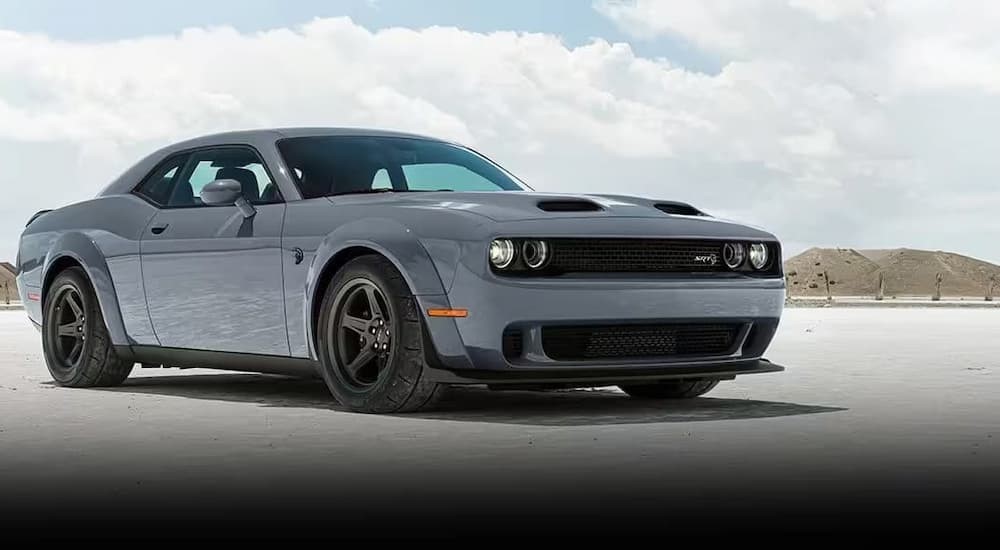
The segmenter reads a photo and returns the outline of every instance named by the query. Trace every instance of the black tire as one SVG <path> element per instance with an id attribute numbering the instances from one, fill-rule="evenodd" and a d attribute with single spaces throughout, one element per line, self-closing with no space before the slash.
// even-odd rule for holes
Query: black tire
<path id="1" fill-rule="evenodd" d="M 427 379 L 424 346 L 423 327 L 417 304 L 404 279 L 392 263 L 379 255 L 366 255 L 351 260 L 336 273 L 325 291 L 318 324 L 318 350 L 322 375 L 329 389 L 338 402 L 351 411 L 369 413 L 402 413 L 428 409 L 440 398 L 444 387 Z M 389 347 L 361 367 L 349 368 L 360 363 L 363 351 L 376 344 Z M 361 331 L 355 329 L 359 320 L 371 323 Z M 369 291 L 373 292 L 377 307 L 373 308 Z M 384 326 L 377 322 L 384 316 Z M 356 348 L 358 354 L 351 360 Z M 368 311 L 363 311 L 367 301 Z"/>
<path id="2" fill-rule="evenodd" d="M 688 399 L 698 397 L 709 392 L 718 384 L 719 380 L 713 379 L 695 379 L 693 380 L 685 380 L 669 381 L 651 384 L 631 385 L 622 385 L 618 387 L 631 397 L 643 399 Z"/>
<path id="3" fill-rule="evenodd" d="M 68 387 L 106 387 L 119 385 L 129 376 L 134 364 L 118 357 L 111 342 L 96 295 L 84 271 L 77 266 L 60 272 L 55 278 L 47 291 L 43 311 L 43 350 L 48 370 L 57 384 Z M 73 335 L 68 334 L 68 329 L 72 329 Z M 67 301 L 72 296 L 72 305 Z"/>

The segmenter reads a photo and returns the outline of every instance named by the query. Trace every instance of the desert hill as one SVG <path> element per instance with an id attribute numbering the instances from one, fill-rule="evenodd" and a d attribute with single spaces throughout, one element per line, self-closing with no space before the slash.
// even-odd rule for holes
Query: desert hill
<path id="1" fill-rule="evenodd" d="M 947 297 L 983 297 L 991 277 L 997 278 L 994 293 L 1000 297 L 1000 266 L 955 253 L 902 248 L 865 250 L 812 248 L 784 262 L 790 294 L 802 296 L 826 296 L 826 288 L 823 273 L 829 273 L 832 294 L 843 296 L 873 296 L 876 292 L 879 274 L 884 277 L 884 296 L 931 296 L 934 292 L 937 274 L 942 276 L 941 295 Z"/>
<path id="2" fill-rule="evenodd" d="M 788 290 L 791 295 L 826 296 L 826 287 L 825 274 L 829 276 L 831 293 L 835 295 L 852 296 L 875 295 L 879 265 L 853 249 L 834 249 L 812 248 L 784 262 L 785 272 L 788 279 Z"/>
<path id="3" fill-rule="evenodd" d="M 12 301 L 19 300 L 16 283 L 15 270 L 13 266 L 6 262 L 0 262 L 0 304 L 4 303 L 8 298 Z M 5 295 L 5 284 L 6 290 L 10 296 Z"/>

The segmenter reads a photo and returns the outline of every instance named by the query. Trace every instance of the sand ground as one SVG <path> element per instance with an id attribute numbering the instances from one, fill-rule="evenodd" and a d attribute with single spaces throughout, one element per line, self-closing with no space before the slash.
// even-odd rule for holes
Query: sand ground
<path id="1" fill-rule="evenodd" d="M 634 503 L 671 494 L 707 509 L 759 502 L 798 502 L 803 495 L 866 487 L 849 499 L 918 498 L 948 486 L 957 498 L 983 498 L 996 505 L 1000 462 L 1000 313 L 988 309 L 788 309 L 768 356 L 788 369 L 783 373 L 747 376 L 722 384 L 707 397 L 686 402 L 654 403 L 632 400 L 611 389 L 549 393 L 455 390 L 439 411 L 405 416 L 371 416 L 344 412 L 330 398 L 322 382 L 204 370 L 138 370 L 123 387 L 111 389 L 65 389 L 53 385 L 42 361 L 39 336 L 20 311 L 0 312 L 0 480 L 2 504 L 42 511 L 50 501 L 81 507 L 95 501 L 140 507 L 181 500 L 197 504 L 225 498 L 260 498 L 264 507 L 282 502 L 348 502 L 374 494 L 398 507 L 430 500 L 458 505 L 489 497 L 519 503 L 543 502 L 555 494 L 579 496 L 578 504 L 598 510 L 616 496 Z M 586 500 L 600 493 L 605 504 Z"/>

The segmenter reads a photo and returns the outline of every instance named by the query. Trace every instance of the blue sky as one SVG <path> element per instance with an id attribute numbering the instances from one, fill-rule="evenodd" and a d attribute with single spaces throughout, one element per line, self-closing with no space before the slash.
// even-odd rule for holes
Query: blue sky
<path id="1" fill-rule="evenodd" d="M 638 39 L 627 34 L 593 8 L 592 0 L 388 0 L 177 0 L 158 2 L 127 0 L 97 0 L 86 2 L 63 0 L 0 0 L 0 29 L 43 33 L 54 38 L 94 41 L 172 33 L 186 27 L 197 26 L 229 25 L 245 32 L 297 25 L 317 17 L 349 16 L 356 22 L 372 30 L 395 26 L 418 28 L 436 25 L 461 27 L 466 30 L 484 32 L 508 30 L 557 34 L 570 46 L 582 45 L 597 36 L 612 42 L 629 42 L 635 52 L 644 57 L 665 57 L 675 64 L 701 72 L 717 72 L 720 62 L 709 54 L 698 51 L 679 38 L 664 36 L 647 39 Z"/>
<path id="2" fill-rule="evenodd" d="M 0 54 L 0 259 L 14 256 L 14 239 L 31 213 L 89 198 L 135 160 L 160 145 L 201 134 L 237 128 L 307 125 L 379 127 L 439 136 L 476 146 L 540 191 L 620 193 L 689 202 L 709 212 L 768 228 L 781 238 L 790 255 L 812 246 L 896 247 L 952 250 L 997 261 L 1000 193 L 994 184 L 1000 161 L 992 148 L 1000 105 L 1000 2 L 717 0 L 628 0 L 610 9 L 599 0 L 0 0 L 0 32 Z M 525 35 L 489 34 L 500 30 L 544 33 L 563 42 Z M 408 27 L 415 32 L 371 33 L 389 27 Z"/>

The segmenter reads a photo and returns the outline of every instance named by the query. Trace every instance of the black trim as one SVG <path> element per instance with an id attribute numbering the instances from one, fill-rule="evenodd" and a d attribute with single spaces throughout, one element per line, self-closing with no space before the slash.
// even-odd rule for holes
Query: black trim
<path id="1" fill-rule="evenodd" d="M 614 369 L 534 370 L 515 369 L 509 370 L 472 370 L 452 371 L 441 369 L 431 369 L 427 375 L 435 382 L 449 384 L 538 384 L 542 383 L 587 385 L 598 384 L 612 385 L 640 381 L 648 381 L 695 378 L 729 379 L 738 375 L 780 372 L 786 369 L 765 359 L 718 364 L 696 365 L 633 369 L 619 368 Z"/>
<path id="2" fill-rule="evenodd" d="M 158 364 L 168 367 L 217 369 L 283 375 L 310 378 L 319 378 L 319 365 L 314 360 L 308 359 L 279 356 L 226 352 L 135 345 L 131 346 L 115 346 L 115 350 L 119 357 L 139 363 Z"/>

